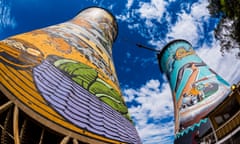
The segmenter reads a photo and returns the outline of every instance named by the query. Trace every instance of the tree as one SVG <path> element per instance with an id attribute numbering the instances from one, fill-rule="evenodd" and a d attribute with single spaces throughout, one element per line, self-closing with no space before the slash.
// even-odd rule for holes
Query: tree
<path id="1" fill-rule="evenodd" d="M 240 57 L 240 0 L 209 0 L 209 4 L 208 6 L 209 12 L 213 17 L 217 17 L 221 18 L 221 19 L 218 25 L 215 30 L 215 37 L 220 41 L 221 49 L 221 50 L 224 55 L 224 52 L 229 52 L 235 49 L 237 50 L 236 54 L 239 59 Z"/>

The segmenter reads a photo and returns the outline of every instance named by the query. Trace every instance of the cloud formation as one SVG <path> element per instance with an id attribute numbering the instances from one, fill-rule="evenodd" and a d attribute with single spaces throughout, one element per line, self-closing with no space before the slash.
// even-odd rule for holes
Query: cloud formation
<path id="1" fill-rule="evenodd" d="M 165 10 L 165 8 L 166 2 L 163 0 L 152 0 L 149 2 L 140 2 L 139 4 L 140 8 L 137 11 L 137 13 L 139 13 L 141 18 L 144 19 L 149 20 L 156 19 L 160 21 L 160 20 L 162 17 Z M 147 24 L 147 21 L 146 22 Z"/>
<path id="2" fill-rule="evenodd" d="M 7 0 L 1 0 L 0 3 L 0 31 L 4 30 L 3 29 L 8 27 L 13 28 L 16 26 L 16 22 L 14 18 L 11 15 L 11 9 L 10 4 L 11 6 L 11 0 L 10 2 Z"/>
<path id="3" fill-rule="evenodd" d="M 169 33 L 167 35 L 167 39 L 168 37 L 169 41 L 175 39 L 185 39 L 189 41 L 190 42 L 196 42 L 198 38 L 198 30 L 197 25 L 194 20 L 194 18 L 190 15 L 184 12 L 185 13 L 180 14 L 178 18 L 179 19 L 175 25 L 171 27 L 171 29 Z"/>
<path id="4" fill-rule="evenodd" d="M 127 9 L 129 9 L 133 4 L 134 0 L 128 0 L 127 4 L 126 5 Z"/>
<path id="5" fill-rule="evenodd" d="M 207 9 L 208 2 L 205 0 L 204 0 L 192 4 L 188 9 L 190 9 L 190 11 L 189 13 L 187 9 L 182 9 L 178 14 L 177 22 L 173 25 L 170 27 L 169 33 L 167 33 L 167 39 L 165 40 L 169 41 L 175 39 L 185 39 L 192 43 L 194 45 L 196 45 L 200 39 L 204 37 L 201 37 L 206 31 L 203 26 L 204 22 L 209 20 L 210 18 L 210 16 Z"/>
<path id="6" fill-rule="evenodd" d="M 240 64 L 240 60 L 236 58 L 235 54 L 237 53 L 235 52 L 227 53 L 223 56 L 221 52 L 220 51 L 220 46 L 215 40 L 210 47 L 206 45 L 203 45 L 203 47 L 198 49 L 196 52 L 203 60 L 206 64 L 216 72 L 228 82 L 229 82 L 230 85 L 238 83 L 240 80 L 240 70 L 239 72 Z"/>
<path id="7" fill-rule="evenodd" d="M 133 102 L 134 100 L 135 105 L 129 106 L 129 110 L 138 130 L 139 134 L 142 139 L 144 144 L 150 144 L 162 142 L 163 143 L 172 143 L 173 137 L 173 106 L 170 89 L 168 84 L 164 83 L 160 86 L 160 80 L 149 80 L 147 83 L 138 89 L 125 89 L 124 94 L 127 102 Z"/>

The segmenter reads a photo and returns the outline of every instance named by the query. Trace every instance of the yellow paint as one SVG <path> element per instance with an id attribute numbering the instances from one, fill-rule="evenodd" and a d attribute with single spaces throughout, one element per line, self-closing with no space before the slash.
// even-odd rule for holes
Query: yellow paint
<path id="1" fill-rule="evenodd" d="M 97 70 L 99 74 L 99 78 L 103 79 L 103 80 L 120 93 L 120 89 L 117 83 L 112 81 L 109 76 L 105 74 L 103 70 L 92 63 L 82 54 L 76 48 L 72 46 L 61 37 L 53 37 L 49 34 L 43 30 L 36 30 L 34 31 L 17 35 L 5 40 L 0 43 L 0 52 L 4 52 L 24 63 L 25 64 L 17 64 L 3 57 L 0 58 L 6 62 L 20 68 L 24 68 L 24 70 L 19 70 L 9 66 L 7 66 L 0 62 L 0 80 L 1 84 L 9 90 L 17 99 L 30 108 L 38 114 L 51 121 L 59 125 L 82 135 L 88 136 L 95 139 L 103 141 L 107 143 L 121 143 L 121 142 L 100 136 L 86 131 L 72 124 L 67 121 L 48 105 L 44 98 L 41 96 L 35 86 L 32 74 L 32 69 L 39 64 L 50 55 L 54 55 L 65 58 L 81 62 Z M 85 42 L 99 54 L 98 58 L 101 58 L 110 66 L 105 69 L 110 73 L 116 78 L 115 69 L 110 55 L 102 50 L 103 48 L 99 48 L 95 43 L 80 35 L 78 35 L 78 38 Z M 77 24 L 83 25 L 87 28 L 91 28 L 91 26 L 88 22 L 77 19 L 73 19 L 74 23 L 79 23 Z M 112 22 L 114 20 L 110 15 L 106 14 L 105 18 Z M 65 24 L 61 24 L 53 27 L 57 28 L 64 27 Z M 71 34 L 66 33 L 65 37 L 66 36 L 71 37 Z"/>
<path id="2" fill-rule="evenodd" d="M 25 43 L 29 43 L 33 45 L 37 48 L 43 53 L 44 59 L 46 59 L 48 55 L 54 55 L 66 58 L 67 59 L 71 59 L 77 61 L 79 61 L 95 69 L 100 73 L 99 77 L 101 78 L 115 89 L 120 93 L 121 93 L 118 84 L 114 83 L 101 69 L 97 67 L 84 57 L 84 55 L 79 52 L 76 48 L 73 48 L 71 47 L 72 52 L 70 53 L 63 53 L 62 51 L 58 51 L 55 46 L 57 45 L 51 43 L 54 42 L 53 38 L 49 36 L 46 32 L 42 31 L 40 33 L 38 29 L 37 34 L 36 32 L 34 33 L 31 32 L 18 35 L 10 38 L 12 39 L 19 40 L 25 42 Z M 92 47 L 98 52 L 101 53 L 99 52 L 101 51 L 97 50 L 96 45 L 92 42 L 88 40 L 81 36 L 79 37 L 83 38 L 81 39 L 90 45 Z M 111 61 L 110 64 L 112 73 L 115 74 L 115 71 L 114 66 Z M 106 54 L 101 55 L 106 58 L 106 62 L 109 62 L 108 58 Z M 65 48 L 66 47 L 70 47 L 70 45 L 67 45 L 62 42 Z"/>
<path id="3" fill-rule="evenodd" d="M 52 113 L 50 114 L 60 117 L 62 117 L 56 113 L 52 108 L 45 106 L 47 105 L 45 101 L 43 102 L 45 103 L 40 102 L 39 99 L 36 99 L 28 92 L 24 90 L 29 89 L 25 84 L 20 81 L 21 80 L 14 75 L 17 75 L 17 71 L 16 71 L 13 73 L 9 71 L 3 66 L 2 65 L 2 70 L 4 71 L 0 71 L 1 77 L 2 77 L 1 82 L 4 86 L 8 88 L 13 94 L 13 95 L 17 97 L 27 105 L 30 107 L 34 106 L 38 106 L 36 108 L 37 110 L 35 111 L 44 110 L 45 112 Z M 3 73 L 6 72 L 8 73 Z M 36 91 L 35 94 L 37 93 Z M 39 95 L 38 93 L 37 95 Z"/>
<path id="4" fill-rule="evenodd" d="M 32 73 L 33 72 L 21 70 L 18 70 L 19 74 L 25 78 L 22 78 L 22 79 L 25 84 L 25 82 L 30 85 L 27 85 L 33 89 L 36 89 L 35 86 L 32 85 L 33 82 Z"/>
<path id="5" fill-rule="evenodd" d="M 176 51 L 176 59 L 178 60 L 189 55 L 191 55 L 195 53 L 191 48 L 190 51 L 188 51 L 184 48 L 182 47 L 180 48 Z"/>
<path id="6" fill-rule="evenodd" d="M 196 95 L 194 96 L 199 95 L 201 94 L 199 90 L 197 88 L 193 87 L 188 94 L 192 95 Z"/>
<path id="7" fill-rule="evenodd" d="M 19 57 L 20 53 L 17 49 L 13 49 L 10 47 L 1 42 L 0 43 L 0 52 L 5 52 L 9 54 L 11 54 L 11 56 L 15 57 Z"/>
<path id="8" fill-rule="evenodd" d="M 1 83 L 11 91 L 13 95 L 17 97 L 20 101 L 26 105 L 34 111 L 53 122 L 54 122 L 61 126 L 76 132 L 80 134 L 88 136 L 98 140 L 105 141 L 109 143 L 119 143 L 118 141 L 109 139 L 86 131 L 75 126 L 68 122 L 62 117 L 58 114 L 50 107 L 47 104 L 39 94 L 37 94 L 38 96 L 35 95 L 34 97 L 25 91 L 27 87 L 24 83 L 20 82 L 18 78 L 14 75 L 18 75 L 18 71 L 14 69 L 10 70 L 12 71 L 7 70 L 11 67 L 5 67 L 1 62 L 0 65 L 1 70 L 0 68 Z M 24 80 L 22 81 L 26 81 L 28 80 Z M 34 92 L 35 94 L 38 92 Z M 33 83 L 30 84 L 33 85 Z"/>

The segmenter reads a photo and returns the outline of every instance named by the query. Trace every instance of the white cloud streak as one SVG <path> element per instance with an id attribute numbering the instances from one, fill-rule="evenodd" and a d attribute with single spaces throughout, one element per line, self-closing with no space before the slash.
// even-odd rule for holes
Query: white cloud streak
<path id="1" fill-rule="evenodd" d="M 134 0 L 128 0 L 127 4 L 126 5 L 127 9 L 131 8 L 131 7 L 133 4 Z"/>
<path id="2" fill-rule="evenodd" d="M 9 1 L 5 0 L 0 0 L 0 31 L 4 30 L 3 29 L 8 27 L 13 28 L 16 26 L 16 22 L 14 18 L 11 15 L 11 9 Z"/>
<path id="3" fill-rule="evenodd" d="M 159 22 L 163 16 L 164 11 L 166 10 L 165 8 L 167 4 L 168 3 L 163 0 L 152 0 L 149 2 L 145 2 L 130 0 L 128 0 L 126 4 L 127 13 L 125 10 L 122 14 L 118 15 L 116 15 L 116 18 L 121 21 L 127 22 L 128 24 L 128 28 L 131 29 L 138 29 L 143 28 L 143 21 L 144 23 L 144 27 L 150 28 L 156 25 L 151 21 L 154 20 L 155 20 Z M 140 7 L 138 9 L 132 8 L 132 6 L 134 2 Z M 136 21 L 140 18 L 141 19 L 141 23 L 138 21 Z"/>
<path id="4" fill-rule="evenodd" d="M 173 106 L 171 94 L 168 83 L 163 83 L 160 88 L 160 82 L 157 80 L 150 80 L 143 86 L 136 90 L 132 89 L 125 89 L 124 94 L 127 102 L 134 101 L 139 105 L 129 107 L 129 110 L 138 130 L 139 134 L 142 139 L 144 144 L 152 144 L 161 142 L 166 143 L 172 143 L 173 133 Z"/>
<path id="5" fill-rule="evenodd" d="M 202 58 L 204 62 L 208 64 L 210 68 L 211 68 L 223 78 L 232 85 L 232 84 L 237 83 L 240 81 L 240 60 L 236 58 L 235 54 L 237 53 L 235 52 L 227 53 L 223 56 L 221 52 L 220 51 L 220 45 L 215 41 L 214 40 L 210 47 L 205 45 L 201 48 L 197 50 L 197 54 Z"/>
<path id="6" fill-rule="evenodd" d="M 141 2 L 139 3 L 140 7 L 137 11 L 140 15 L 141 18 L 149 20 L 154 19 L 160 20 L 161 19 L 163 14 L 165 10 L 165 7 L 167 3 L 163 0 L 151 0 L 151 2 L 150 3 L 146 2 Z"/>
<path id="7" fill-rule="evenodd" d="M 172 27 L 170 33 L 167 34 L 167 36 L 170 40 L 177 39 L 185 39 L 191 42 L 196 42 L 198 38 L 198 30 L 197 25 L 194 21 L 193 17 L 192 16 L 187 14 L 184 11 L 184 13 L 179 15 L 179 19 L 177 23 Z"/>
<path id="8" fill-rule="evenodd" d="M 207 21 L 210 17 L 209 13 L 207 9 L 208 2 L 207 0 L 203 0 L 193 4 L 191 7 L 191 11 L 190 14 L 186 13 L 186 11 L 182 10 L 183 11 L 178 14 L 178 20 L 175 25 L 174 25 L 170 27 L 170 31 L 167 35 L 167 41 L 175 39 L 183 39 L 187 40 L 193 44 L 194 45 L 196 45 L 199 39 L 199 36 L 203 35 L 204 30 L 203 29 L 203 21 Z"/>

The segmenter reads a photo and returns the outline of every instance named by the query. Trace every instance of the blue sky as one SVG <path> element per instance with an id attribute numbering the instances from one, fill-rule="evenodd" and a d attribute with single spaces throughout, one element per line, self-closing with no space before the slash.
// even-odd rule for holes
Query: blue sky
<path id="1" fill-rule="evenodd" d="M 226 54 L 222 57 L 219 44 L 214 38 L 213 31 L 219 19 L 210 17 L 207 8 L 208 0 L 119 0 L 59 0 L 0 0 L 0 40 L 12 35 L 63 22 L 72 18 L 81 10 L 90 6 L 99 6 L 109 10 L 116 18 L 118 23 L 119 29 L 118 37 L 113 46 L 113 57 L 120 85 L 126 102 L 139 134 L 144 144 L 169 143 L 173 143 L 174 125 L 172 97 L 170 89 L 165 76 L 160 73 L 157 60 L 156 53 L 136 47 L 136 44 L 141 44 L 159 50 L 167 43 L 174 39 L 185 39 L 191 42 L 197 53 L 207 64 L 231 84 L 236 83 L 240 80 L 240 60 L 236 59 L 234 51 Z"/>

